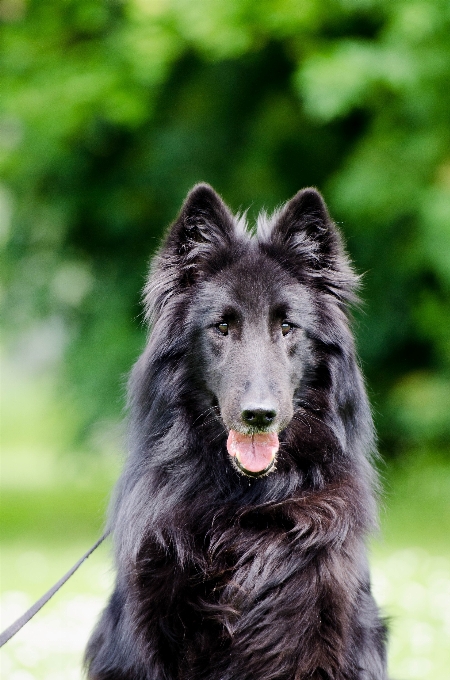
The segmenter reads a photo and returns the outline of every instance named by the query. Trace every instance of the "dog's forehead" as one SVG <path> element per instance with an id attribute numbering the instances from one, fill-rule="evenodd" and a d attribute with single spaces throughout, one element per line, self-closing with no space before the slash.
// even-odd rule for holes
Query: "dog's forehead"
<path id="1" fill-rule="evenodd" d="M 211 279 L 205 281 L 202 287 L 202 298 L 209 306 L 220 307 L 237 307 L 251 315 L 260 315 L 276 307 L 297 308 L 307 304 L 309 297 L 308 291 L 273 259 L 252 250 Z"/>

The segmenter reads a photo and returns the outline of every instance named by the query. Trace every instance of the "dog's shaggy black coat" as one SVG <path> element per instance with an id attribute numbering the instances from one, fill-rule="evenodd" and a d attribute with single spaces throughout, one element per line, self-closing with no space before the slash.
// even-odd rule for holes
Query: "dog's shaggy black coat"
<path id="1" fill-rule="evenodd" d="M 151 330 L 147 347 L 133 370 L 130 382 L 130 454 L 115 495 L 110 518 L 116 553 L 117 580 L 114 591 L 89 644 L 86 657 L 89 679 L 106 680 L 385 680 L 385 629 L 371 594 L 364 537 L 375 526 L 374 475 L 370 462 L 373 445 L 371 414 L 357 363 L 347 313 L 357 282 L 320 194 L 312 188 L 301 191 L 271 218 L 261 216 L 256 235 L 246 231 L 243 218 L 234 218 L 211 186 L 199 185 L 192 190 L 153 264 L 144 297 Z M 274 471 L 254 479 L 237 469 L 225 446 L 230 429 L 244 433 L 272 430 L 279 433 L 280 447 Z M 270 406 L 276 416 L 270 428 L 250 428 L 241 420 L 246 398 Z"/>

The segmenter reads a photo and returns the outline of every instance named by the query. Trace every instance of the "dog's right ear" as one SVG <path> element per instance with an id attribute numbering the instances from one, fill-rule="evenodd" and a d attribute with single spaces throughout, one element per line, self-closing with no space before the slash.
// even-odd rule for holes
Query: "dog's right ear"
<path id="1" fill-rule="evenodd" d="M 229 210 L 221 198 L 210 185 L 202 183 L 195 186 L 188 195 L 182 207 L 180 214 L 170 230 L 163 250 L 177 259 L 177 263 L 181 268 L 190 270 L 193 281 L 196 277 L 196 269 L 207 259 L 214 255 L 217 250 L 230 243 L 234 230 L 233 218 Z"/>
<path id="2" fill-rule="evenodd" d="M 191 287 L 206 274 L 211 274 L 223 265 L 225 253 L 229 253 L 235 232 L 233 216 L 221 198 L 210 185 L 203 183 L 196 185 L 189 193 L 176 220 L 170 228 L 165 241 L 158 255 L 154 258 L 149 278 L 144 293 L 147 316 L 151 316 L 159 310 L 167 299 L 176 291 Z"/>

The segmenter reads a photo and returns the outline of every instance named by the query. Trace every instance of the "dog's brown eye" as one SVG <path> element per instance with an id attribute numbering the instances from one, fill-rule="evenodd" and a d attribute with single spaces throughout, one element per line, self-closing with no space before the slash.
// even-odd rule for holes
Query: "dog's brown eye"
<path id="1" fill-rule="evenodd" d="M 286 321 L 283 321 L 281 325 L 282 335 L 285 336 L 291 331 L 293 327 L 292 324 Z"/>
<path id="2" fill-rule="evenodd" d="M 228 323 L 224 322 L 222 322 L 218 324 L 217 327 L 220 333 L 225 336 L 228 334 Z"/>

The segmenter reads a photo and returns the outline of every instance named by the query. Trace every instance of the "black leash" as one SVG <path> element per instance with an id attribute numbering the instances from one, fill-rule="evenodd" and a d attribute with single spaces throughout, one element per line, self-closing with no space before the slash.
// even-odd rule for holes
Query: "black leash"
<path id="1" fill-rule="evenodd" d="M 104 540 L 108 536 L 109 532 L 108 530 L 72 567 L 60 580 L 56 583 L 16 621 L 0 634 L 0 648 L 7 642 L 42 608 L 76 571 L 80 566 Z"/>

